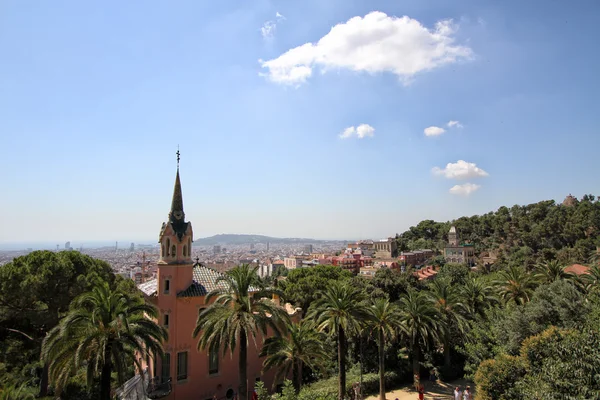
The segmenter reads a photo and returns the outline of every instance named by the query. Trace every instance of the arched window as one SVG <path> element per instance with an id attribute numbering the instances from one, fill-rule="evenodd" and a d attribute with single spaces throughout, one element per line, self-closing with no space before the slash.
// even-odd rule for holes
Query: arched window
<path id="1" fill-rule="evenodd" d="M 176 246 L 174 245 L 172 245 L 171 250 L 171 256 L 174 257 L 176 256 Z"/>
<path id="2" fill-rule="evenodd" d="M 163 244 L 161 248 L 161 257 L 164 257 L 165 255 L 165 245 Z"/>
<path id="3" fill-rule="evenodd" d="M 183 256 L 186 257 L 187 255 L 187 247 L 185 244 L 183 247 Z"/>
<path id="4" fill-rule="evenodd" d="M 167 238 L 166 245 L 167 251 L 166 256 L 169 256 L 170 255 L 169 251 L 171 246 L 170 245 L 170 239 Z"/>

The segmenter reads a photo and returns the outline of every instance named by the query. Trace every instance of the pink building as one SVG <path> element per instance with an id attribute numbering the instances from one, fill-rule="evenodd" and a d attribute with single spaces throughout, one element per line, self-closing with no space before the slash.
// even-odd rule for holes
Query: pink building
<path id="1" fill-rule="evenodd" d="M 231 399 L 237 393 L 239 384 L 238 367 L 239 345 L 233 355 L 229 354 L 223 357 L 222 353 L 196 350 L 198 339 L 193 339 L 192 334 L 200 311 L 206 307 L 205 296 L 217 287 L 216 280 L 222 274 L 191 260 L 193 233 L 191 222 L 185 222 L 181 185 L 178 167 L 171 207 L 167 223 L 163 223 L 160 231 L 159 242 L 161 246 L 160 258 L 157 264 L 157 278 L 138 285 L 147 300 L 159 309 L 159 323 L 168 329 L 169 339 L 164 345 L 165 357 L 158 360 L 144 360 L 152 383 L 148 389 L 149 398 L 165 398 L 171 400 L 211 400 L 215 396 L 219 399 Z M 251 339 L 248 345 L 248 386 L 251 391 L 255 381 L 260 380 L 264 381 L 267 388 L 271 388 L 274 383 L 274 371 L 262 374 L 262 360 L 258 356 L 262 342 L 258 337 L 256 347 Z M 293 315 L 296 311 L 286 304 L 287 311 Z"/>

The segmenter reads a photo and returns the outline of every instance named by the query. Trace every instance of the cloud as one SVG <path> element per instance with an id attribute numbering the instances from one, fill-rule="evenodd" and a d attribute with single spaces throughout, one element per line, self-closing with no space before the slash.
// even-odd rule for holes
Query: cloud
<path id="1" fill-rule="evenodd" d="M 468 59 L 473 55 L 470 47 L 454 44 L 457 27 L 451 20 L 438 21 L 433 29 L 428 29 L 418 21 L 407 16 L 399 17 L 389 16 L 382 12 L 374 11 L 362 17 L 357 16 L 335 26 L 324 36 L 315 43 L 307 43 L 291 49 L 274 59 L 260 62 L 262 67 L 267 70 L 263 75 L 273 82 L 281 84 L 296 85 L 304 83 L 312 74 L 313 68 L 319 67 L 322 73 L 332 69 L 347 69 L 352 71 L 372 73 L 390 72 L 399 77 L 404 83 L 408 83 L 415 74 L 449 64 Z"/>
<path id="2" fill-rule="evenodd" d="M 345 129 L 339 136 L 340 138 L 345 139 L 355 136 L 360 139 L 367 137 L 374 137 L 375 128 L 367 124 L 362 124 L 357 127 L 352 126 Z"/>
<path id="3" fill-rule="evenodd" d="M 277 11 L 275 15 L 276 19 L 275 21 L 271 20 L 265 22 L 261 28 L 261 34 L 264 39 L 269 39 L 273 37 L 277 27 L 277 24 L 286 19 L 283 15 L 278 12 Z"/>
<path id="4" fill-rule="evenodd" d="M 473 178 L 484 177 L 490 176 L 487 172 L 480 168 L 474 163 L 467 162 L 463 160 L 459 160 L 455 163 L 448 163 L 444 169 L 437 167 L 433 167 L 432 171 L 434 175 L 444 176 L 445 178 L 452 179 L 461 180 Z"/>
<path id="5" fill-rule="evenodd" d="M 476 184 L 468 183 L 464 183 L 466 184 L 457 185 L 453 186 L 449 191 L 451 194 L 464 196 L 468 196 L 478 190 L 481 186 Z"/>
<path id="6" fill-rule="evenodd" d="M 448 122 L 447 125 L 450 128 L 454 127 L 459 128 L 463 128 L 463 125 L 458 121 L 452 120 Z"/>
<path id="7" fill-rule="evenodd" d="M 446 131 L 443 128 L 435 126 L 431 126 L 429 127 L 424 129 L 424 134 L 427 136 L 438 136 L 444 133 Z"/>

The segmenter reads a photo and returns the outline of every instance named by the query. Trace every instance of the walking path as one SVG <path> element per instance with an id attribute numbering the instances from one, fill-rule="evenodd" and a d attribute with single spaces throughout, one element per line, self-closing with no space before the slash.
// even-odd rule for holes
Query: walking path
<path id="1" fill-rule="evenodd" d="M 425 388 L 425 394 L 424 398 L 427 400 L 449 400 L 453 399 L 453 391 L 456 386 L 460 386 L 462 390 L 469 384 L 474 395 L 474 385 L 470 382 L 462 379 L 449 382 L 443 382 L 439 381 L 435 382 L 426 381 L 422 381 Z M 418 394 L 414 389 L 412 385 L 405 385 L 403 387 L 386 392 L 386 400 L 414 400 L 418 399 Z M 379 400 L 379 394 L 367 397 L 366 400 Z"/>

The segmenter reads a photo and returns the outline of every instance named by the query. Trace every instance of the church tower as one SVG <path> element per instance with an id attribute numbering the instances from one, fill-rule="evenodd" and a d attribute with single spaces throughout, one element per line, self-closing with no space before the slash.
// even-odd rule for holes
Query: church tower
<path id="1" fill-rule="evenodd" d="M 183 200 L 179 169 L 180 154 L 178 150 L 177 155 L 177 170 L 170 211 L 168 217 L 168 221 L 162 224 L 159 236 L 160 250 L 160 257 L 158 263 L 159 290 L 159 295 L 163 294 L 168 295 L 184 290 L 192 284 L 193 278 L 192 244 L 193 240 L 193 232 L 191 222 L 186 222 L 183 206 Z"/>
<path id="2" fill-rule="evenodd" d="M 459 246 L 459 236 L 457 231 L 455 227 L 453 226 L 452 226 L 449 231 L 448 236 L 449 245 L 452 246 Z"/>

